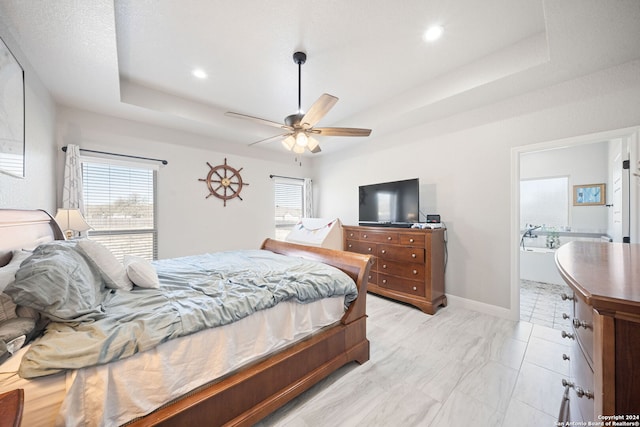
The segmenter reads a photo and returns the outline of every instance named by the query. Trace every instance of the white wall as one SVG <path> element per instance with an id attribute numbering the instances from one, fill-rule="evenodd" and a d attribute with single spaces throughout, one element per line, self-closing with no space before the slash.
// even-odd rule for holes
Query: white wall
<path id="1" fill-rule="evenodd" d="M 561 84 L 393 135 L 380 136 L 370 141 L 359 150 L 320 158 L 314 164 L 314 183 L 318 186 L 316 198 L 320 216 L 339 216 L 345 224 L 356 224 L 358 212 L 357 186 L 363 183 L 379 182 L 418 176 L 423 191 L 421 205 L 429 213 L 440 213 L 448 228 L 448 262 L 446 276 L 446 294 L 510 310 L 511 247 L 515 247 L 510 229 L 511 205 L 520 201 L 511 199 L 511 179 L 511 151 L 513 147 L 632 126 L 640 124 L 640 62 L 636 61 L 603 72 Z"/>
<path id="2" fill-rule="evenodd" d="M 604 206 L 573 206 L 573 185 L 608 183 L 609 179 L 608 150 L 608 141 L 603 141 L 576 146 L 521 154 L 520 160 L 520 175 L 521 179 L 543 178 L 565 176 L 569 176 L 569 224 L 573 232 L 606 233 L 608 226 L 608 208 Z"/>
<path id="3" fill-rule="evenodd" d="M 55 171 L 55 125 L 56 107 L 49 94 L 42 84 L 10 34 L 7 30 L 7 26 L 0 15 L 0 35 L 16 57 L 25 71 L 25 178 L 18 178 L 0 173 L 0 208 L 44 209 L 55 215 L 56 204 L 55 200 L 56 190 Z"/>
<path id="4" fill-rule="evenodd" d="M 196 147 L 217 146 L 209 139 L 201 136 L 168 130 L 139 123 L 77 110 L 67 108 L 61 109 L 58 122 L 59 131 L 58 142 L 59 147 L 72 143 L 86 149 L 168 160 L 168 165 L 160 167 L 158 174 L 158 201 L 157 214 L 159 258 L 165 258 L 223 250 L 258 248 L 264 239 L 275 235 L 273 181 L 270 174 L 298 177 L 308 176 L 308 167 L 304 162 L 301 167 L 289 157 L 278 153 L 281 160 L 269 159 L 263 150 L 252 150 L 255 156 L 244 156 L 223 151 Z M 209 193 L 206 183 L 198 180 L 206 177 L 210 170 L 207 161 L 214 167 L 224 163 L 225 156 L 229 165 L 240 170 L 243 181 L 249 184 L 243 188 L 240 194 L 243 200 L 236 198 L 228 201 L 225 208 L 222 201 L 213 196 L 206 198 Z M 61 181 L 64 159 L 63 152 L 58 148 L 59 175 Z"/>

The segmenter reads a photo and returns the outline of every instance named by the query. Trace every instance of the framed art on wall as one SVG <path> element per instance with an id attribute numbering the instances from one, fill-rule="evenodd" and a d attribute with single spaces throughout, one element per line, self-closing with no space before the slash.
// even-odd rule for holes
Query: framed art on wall
<path id="1" fill-rule="evenodd" d="M 5 43 L 0 38 L 0 172 L 19 177 L 24 177 L 25 126 L 24 71 Z"/>
<path id="2" fill-rule="evenodd" d="M 573 190 L 573 206 L 590 206 L 605 205 L 606 201 L 606 188 L 604 183 L 600 184 L 573 185 Z"/>

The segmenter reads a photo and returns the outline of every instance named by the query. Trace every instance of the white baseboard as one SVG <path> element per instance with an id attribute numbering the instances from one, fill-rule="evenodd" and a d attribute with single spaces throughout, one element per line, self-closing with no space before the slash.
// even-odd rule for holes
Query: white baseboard
<path id="1" fill-rule="evenodd" d="M 511 320 L 518 320 L 518 316 L 511 310 L 506 308 L 493 305 L 448 294 L 446 294 L 448 306 L 463 308 L 494 316 Z"/>

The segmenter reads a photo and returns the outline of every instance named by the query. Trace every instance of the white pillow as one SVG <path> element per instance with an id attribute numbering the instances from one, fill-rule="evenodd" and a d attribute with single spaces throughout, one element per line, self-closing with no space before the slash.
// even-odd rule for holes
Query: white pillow
<path id="1" fill-rule="evenodd" d="M 111 252 L 110 250 L 98 242 L 87 239 L 83 239 L 78 241 L 77 245 L 81 252 L 85 254 L 97 267 L 100 271 L 105 281 L 106 287 L 113 289 L 130 290 L 133 288 L 133 284 L 128 277 L 124 267 Z"/>
<path id="2" fill-rule="evenodd" d="M 128 277 L 135 285 L 145 288 L 159 288 L 160 285 L 156 270 L 150 262 L 144 258 L 130 255 L 124 255 L 124 263 Z"/>
<path id="3" fill-rule="evenodd" d="M 12 252 L 12 257 L 8 264 L 0 268 L 0 292 L 3 292 L 7 285 L 15 280 L 15 274 L 18 270 L 22 262 L 32 254 L 31 252 L 27 251 L 16 250 Z"/>
<path id="4" fill-rule="evenodd" d="M 16 306 L 11 298 L 3 292 L 7 285 L 15 280 L 15 274 L 19 269 L 22 262 L 31 255 L 32 252 L 16 250 L 12 252 L 12 257 L 8 264 L 0 268 L 0 321 L 3 321 L 17 317 L 16 312 Z"/>

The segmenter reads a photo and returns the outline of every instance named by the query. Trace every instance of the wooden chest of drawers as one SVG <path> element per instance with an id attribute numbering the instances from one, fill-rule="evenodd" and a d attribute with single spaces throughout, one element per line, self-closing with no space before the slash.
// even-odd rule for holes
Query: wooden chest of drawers
<path id="1" fill-rule="evenodd" d="M 446 306 L 446 297 L 444 291 L 445 246 L 445 229 L 416 229 L 381 227 L 344 226 L 344 250 L 353 252 L 374 255 L 375 259 L 369 276 L 368 291 L 416 306 L 426 313 L 434 314 L 438 306 Z"/>
<path id="2" fill-rule="evenodd" d="M 568 357 L 570 365 L 570 378 L 563 380 L 564 392 L 563 403 L 568 409 L 561 412 L 559 421 L 576 423 L 601 422 L 608 420 L 640 422 L 640 282 L 640 245 L 616 243 L 573 242 L 559 248 L 555 257 L 561 275 L 573 291 L 571 295 L 563 295 L 564 299 L 571 299 L 573 303 L 572 329 L 561 333 L 572 345 L 572 352 Z M 603 418 L 615 416 L 622 418 Z"/>

